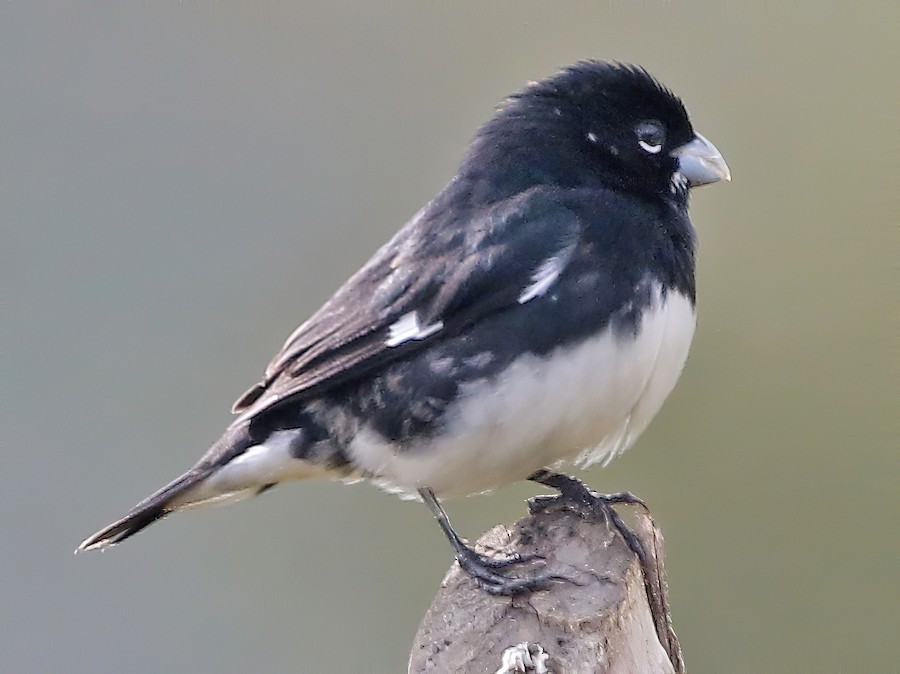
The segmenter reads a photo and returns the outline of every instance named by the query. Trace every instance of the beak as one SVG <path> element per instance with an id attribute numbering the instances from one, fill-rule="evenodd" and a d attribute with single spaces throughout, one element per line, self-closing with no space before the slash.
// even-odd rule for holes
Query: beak
<path id="1" fill-rule="evenodd" d="M 731 176 L 728 166 L 715 146 L 699 133 L 695 133 L 695 138 L 691 141 L 674 150 L 671 155 L 679 160 L 679 170 L 688 181 L 691 187 L 718 182 L 723 179 L 730 182 Z"/>

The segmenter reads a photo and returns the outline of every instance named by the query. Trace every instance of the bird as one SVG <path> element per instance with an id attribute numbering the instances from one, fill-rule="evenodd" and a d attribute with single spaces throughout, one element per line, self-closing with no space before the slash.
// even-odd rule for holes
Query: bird
<path id="1" fill-rule="evenodd" d="M 629 448 L 652 420 L 680 377 L 695 329 L 696 232 L 688 216 L 689 194 L 694 187 L 732 178 L 717 147 L 694 129 L 682 101 L 642 66 L 585 59 L 527 85 L 504 100 L 471 140 L 454 177 L 287 339 L 258 382 L 235 402 L 232 423 L 193 467 L 80 544 L 76 552 L 115 545 L 175 511 L 255 496 L 285 481 L 318 478 L 369 481 L 390 492 L 426 502 L 452 544 L 461 565 L 480 586 L 496 594 L 512 594 L 542 586 L 547 576 L 515 577 L 507 567 L 526 561 L 517 556 L 502 561 L 478 554 L 452 529 L 440 500 L 485 492 L 525 479 L 567 490 L 582 483 L 555 470 L 563 465 L 606 464 Z"/>

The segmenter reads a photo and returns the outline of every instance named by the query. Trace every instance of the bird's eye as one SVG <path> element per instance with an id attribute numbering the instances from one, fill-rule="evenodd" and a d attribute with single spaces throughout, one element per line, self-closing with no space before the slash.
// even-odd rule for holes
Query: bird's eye
<path id="1" fill-rule="evenodd" d="M 638 139 L 638 144 L 642 149 L 651 154 L 656 154 L 660 152 L 665 141 L 665 130 L 660 122 L 653 120 L 647 120 L 639 123 L 634 129 Z"/>

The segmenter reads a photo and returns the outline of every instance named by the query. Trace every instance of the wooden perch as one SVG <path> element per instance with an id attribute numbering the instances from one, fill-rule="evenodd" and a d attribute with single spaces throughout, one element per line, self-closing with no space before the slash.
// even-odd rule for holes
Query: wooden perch
<path id="1" fill-rule="evenodd" d="M 600 516 L 589 517 L 567 510 L 534 510 L 533 514 L 515 523 L 511 529 L 501 525 L 482 536 L 475 546 L 480 552 L 495 556 L 518 554 L 541 556 L 546 564 L 523 566 L 571 579 L 551 582 L 549 589 L 512 597 L 494 596 L 481 590 L 454 562 L 417 632 L 409 663 L 409 672 L 480 672 L 491 674 L 522 672 L 570 674 L 601 672 L 623 674 L 684 672 L 681 650 L 672 628 L 668 606 L 661 532 L 646 510 L 637 514 L 636 537 L 641 554 L 634 552 L 616 527 Z"/>

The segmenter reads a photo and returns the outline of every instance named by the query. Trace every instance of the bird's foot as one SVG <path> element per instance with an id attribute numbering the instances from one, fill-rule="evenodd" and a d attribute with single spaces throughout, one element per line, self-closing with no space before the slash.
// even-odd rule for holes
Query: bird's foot
<path id="1" fill-rule="evenodd" d="M 594 492 L 578 479 L 545 469 L 541 469 L 530 475 L 528 479 L 554 488 L 560 492 L 558 496 L 540 496 L 529 500 L 529 507 L 532 514 L 544 511 L 557 512 L 564 509 L 573 511 L 589 519 L 602 519 L 610 530 L 615 529 L 638 559 L 652 616 L 660 642 L 664 645 L 678 672 L 683 672 L 683 663 L 678 640 L 672 628 L 665 573 L 661 534 L 646 505 L 643 501 L 629 492 L 605 495 Z M 621 504 L 638 507 L 643 512 L 638 515 L 639 529 L 643 532 L 640 537 L 626 525 L 614 507 Z"/>
<path id="2" fill-rule="evenodd" d="M 646 510 L 647 506 L 642 500 L 629 492 L 622 492 L 611 494 L 600 494 L 592 490 L 579 479 L 542 468 L 530 475 L 528 479 L 553 488 L 560 492 L 555 496 L 538 496 L 528 500 L 529 509 L 532 514 L 539 512 L 555 512 L 561 510 L 575 511 L 585 518 L 598 518 L 606 522 L 607 526 L 613 528 L 621 534 L 631 549 L 643 564 L 647 554 L 640 540 L 626 524 L 612 506 L 619 504 L 638 506 Z"/>
<path id="3" fill-rule="evenodd" d="M 505 572 L 513 567 L 537 560 L 542 561 L 538 555 L 524 555 L 517 553 L 501 558 L 496 558 L 481 554 L 468 545 L 453 529 L 445 512 L 430 489 L 420 487 L 419 492 L 423 500 L 429 507 L 454 549 L 456 559 L 462 570 L 475 580 L 478 587 L 491 594 L 509 596 L 546 588 L 551 581 L 567 579 L 556 575 L 547 573 L 537 573 L 521 576 L 508 576 Z"/>
<path id="4" fill-rule="evenodd" d="M 482 589 L 490 594 L 508 596 L 544 589 L 554 580 L 567 580 L 559 576 L 547 573 L 538 573 L 519 577 L 505 575 L 503 571 L 528 562 L 543 559 L 535 555 L 524 555 L 516 554 L 503 558 L 495 558 L 484 555 L 463 543 L 460 547 L 456 547 L 456 558 L 460 566 L 476 583 Z"/>

